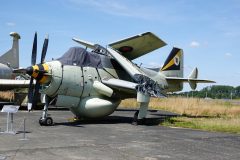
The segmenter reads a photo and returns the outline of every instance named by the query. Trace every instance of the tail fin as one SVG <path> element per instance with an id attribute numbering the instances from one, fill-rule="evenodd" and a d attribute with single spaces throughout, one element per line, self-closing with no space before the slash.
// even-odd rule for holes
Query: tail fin
<path id="1" fill-rule="evenodd" d="M 11 32 L 10 35 L 11 36 L 13 37 L 13 41 L 12 48 L 4 54 L 1 56 L 0 57 L 0 62 L 3 63 L 8 64 L 13 68 L 19 68 L 19 42 L 20 36 L 19 34 L 15 32 Z"/>
<path id="2" fill-rule="evenodd" d="M 178 48 L 176 48 L 174 47 L 170 53 L 163 66 L 160 71 L 167 77 L 183 77 L 183 50 Z"/>
<path id="3" fill-rule="evenodd" d="M 197 81 L 194 81 L 190 79 L 194 79 L 194 80 L 198 78 L 198 70 L 199 69 L 195 68 L 194 69 L 189 76 L 189 84 L 192 90 L 195 90 L 197 86 Z"/>

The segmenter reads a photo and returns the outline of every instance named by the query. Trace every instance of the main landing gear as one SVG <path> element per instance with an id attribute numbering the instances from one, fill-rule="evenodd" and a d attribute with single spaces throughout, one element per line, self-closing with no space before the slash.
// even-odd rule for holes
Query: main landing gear
<path id="1" fill-rule="evenodd" d="M 132 125 L 138 126 L 136 125 L 145 125 L 146 123 L 146 118 L 145 117 L 140 119 L 138 119 L 139 110 L 137 110 L 134 115 L 132 123 Z"/>
<path id="2" fill-rule="evenodd" d="M 39 124 L 42 126 L 52 126 L 54 124 L 53 121 L 53 120 L 48 113 L 48 109 L 50 100 L 50 96 L 49 98 L 46 94 L 45 99 L 45 103 L 42 115 L 39 120 Z"/>
<path id="3" fill-rule="evenodd" d="M 134 115 L 132 125 L 142 125 L 146 124 L 146 118 L 149 102 L 150 100 L 150 96 L 142 93 L 140 92 L 138 92 L 137 95 L 137 101 L 139 104 L 139 110 L 136 111 Z"/>

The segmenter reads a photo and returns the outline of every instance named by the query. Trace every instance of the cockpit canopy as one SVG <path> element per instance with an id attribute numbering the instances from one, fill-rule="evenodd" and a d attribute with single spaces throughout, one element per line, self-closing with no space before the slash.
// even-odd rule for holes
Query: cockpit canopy
<path id="1" fill-rule="evenodd" d="M 63 56 L 57 59 L 59 61 L 64 65 L 71 65 L 85 67 L 103 68 L 101 61 L 100 55 L 93 52 L 89 52 L 85 49 L 80 47 L 71 47 Z"/>

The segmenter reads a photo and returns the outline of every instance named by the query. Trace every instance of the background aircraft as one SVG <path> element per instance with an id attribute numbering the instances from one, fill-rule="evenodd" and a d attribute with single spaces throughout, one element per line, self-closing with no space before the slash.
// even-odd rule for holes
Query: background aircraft
<path id="1" fill-rule="evenodd" d="M 13 38 L 12 48 L 8 51 L 2 55 L 0 57 L 0 79 L 10 79 L 14 78 L 14 73 L 12 71 L 13 68 L 19 68 L 19 42 L 20 36 L 19 34 L 15 32 L 11 32 L 10 34 Z"/>
<path id="2" fill-rule="evenodd" d="M 49 104 L 61 107 L 67 107 L 79 118 L 95 118 L 107 116 L 113 112 L 118 106 L 122 99 L 135 97 L 139 103 L 139 113 L 137 112 L 135 121 L 142 122 L 146 116 L 149 102 L 151 96 L 156 97 L 164 97 L 167 92 L 181 91 L 183 87 L 183 82 L 189 82 L 192 89 L 196 89 L 197 83 L 211 83 L 214 81 L 197 79 L 198 71 L 196 67 L 188 78 L 183 78 L 183 51 L 177 48 L 173 48 L 162 68 L 158 71 L 137 66 L 130 61 L 167 44 L 151 32 L 147 32 L 142 34 L 118 41 L 110 44 L 105 48 L 99 45 L 74 38 L 73 40 L 87 47 L 85 48 L 77 47 L 70 48 L 62 57 L 45 63 L 45 56 L 47 51 L 48 41 L 48 37 L 44 41 L 40 63 L 36 65 L 37 41 L 37 34 L 35 34 L 32 53 L 32 66 L 24 69 L 17 69 L 15 72 L 25 73 L 31 76 L 28 98 L 29 99 L 28 110 L 36 106 L 36 96 L 40 90 L 45 96 L 45 104 L 43 113 L 39 121 L 40 125 L 52 125 L 54 120 L 47 114 Z M 35 78 L 36 84 L 34 88 L 32 84 Z M 90 53 L 87 48 L 93 49 Z"/>
<path id="3" fill-rule="evenodd" d="M 29 84 L 29 80 L 15 80 L 16 76 L 18 76 L 17 74 L 13 73 L 13 69 L 19 68 L 19 42 L 20 36 L 19 34 L 15 32 L 11 32 L 10 34 L 13 38 L 12 48 L 2 55 L 0 57 L 0 91 L 9 90 L 19 88 L 28 88 Z M 23 74 L 22 76 L 24 76 Z M 27 78 L 26 76 L 25 78 Z"/>

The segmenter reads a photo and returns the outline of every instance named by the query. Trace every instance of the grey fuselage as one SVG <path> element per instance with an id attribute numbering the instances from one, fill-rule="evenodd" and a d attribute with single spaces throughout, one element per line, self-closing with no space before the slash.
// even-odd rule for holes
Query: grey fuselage
<path id="1" fill-rule="evenodd" d="M 46 63 L 49 67 L 49 72 L 51 76 L 49 83 L 45 84 L 43 90 L 42 88 L 42 93 L 46 94 L 52 98 L 56 98 L 55 105 L 61 107 L 67 107 L 78 117 L 84 117 L 93 118 L 102 117 L 111 114 L 117 107 L 122 99 L 136 97 L 136 91 L 125 90 L 120 88 L 113 88 L 114 94 L 110 97 L 104 95 L 95 88 L 93 86 L 94 81 L 98 81 L 100 82 L 104 79 L 109 79 L 113 78 L 133 82 L 132 78 L 128 74 L 114 59 L 107 55 L 98 54 L 98 56 L 101 60 L 101 65 L 96 66 L 91 66 L 91 63 L 86 64 L 89 66 L 81 66 L 76 63 L 63 64 L 60 60 L 51 61 Z M 150 76 L 160 84 L 162 88 L 167 86 L 167 83 L 163 76 L 160 72 L 156 72 L 152 71 L 146 69 L 146 75 Z"/>
<path id="2" fill-rule="evenodd" d="M 1 63 L 0 64 L 0 79 L 10 79 L 15 78 L 12 76 L 14 76 L 12 72 L 12 70 L 8 65 Z"/>

